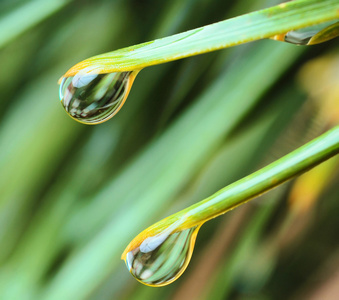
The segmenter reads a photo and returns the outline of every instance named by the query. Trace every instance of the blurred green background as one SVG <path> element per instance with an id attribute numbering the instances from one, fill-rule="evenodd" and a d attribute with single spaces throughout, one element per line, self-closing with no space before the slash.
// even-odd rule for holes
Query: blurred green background
<path id="1" fill-rule="evenodd" d="M 332 159 L 310 172 L 227 214 L 204 225 L 200 231 L 191 263 L 181 278 L 169 286 L 161 288 L 146 287 L 135 281 L 120 258 L 122 251 L 136 234 L 160 219 L 210 195 L 219 189 L 276 159 L 339 123 L 339 45 L 337 40 L 307 48 L 269 40 L 252 43 L 146 69 L 139 74 L 124 107 L 113 119 L 101 125 L 88 126 L 77 123 L 67 116 L 59 102 L 57 80 L 72 65 L 87 57 L 172 34 L 280 3 L 276 0 L 238 1 L 175 0 L 171 1 L 109 0 L 1 0 L 0 5 L 0 262 L 0 299 L 42 299 L 46 300 L 119 299 L 337 299 L 339 292 L 339 248 L 338 229 L 339 193 L 338 158 Z"/>

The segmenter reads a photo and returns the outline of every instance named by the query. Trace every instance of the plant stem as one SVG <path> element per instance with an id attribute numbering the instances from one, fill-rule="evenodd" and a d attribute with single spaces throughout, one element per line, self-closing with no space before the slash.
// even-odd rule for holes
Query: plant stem
<path id="1" fill-rule="evenodd" d="M 179 220 L 183 220 L 175 231 L 178 231 L 196 226 L 220 215 L 254 198 L 292 178 L 308 170 L 335 155 L 339 153 L 339 125 L 315 139 L 285 156 L 265 167 L 220 190 L 211 196 L 195 204 L 156 223 L 145 230 L 136 237 L 125 250 L 123 256 L 128 252 L 138 246 L 146 237 L 156 235 L 175 222 Z"/>
<path id="2" fill-rule="evenodd" d="M 225 48 L 248 42 L 271 37 L 280 34 L 339 18 L 339 2 L 336 0 L 297 0 L 281 4 L 277 6 L 247 14 L 209 25 L 160 39 L 99 55 L 85 60 L 77 64 L 67 71 L 64 77 L 74 76 L 78 72 L 86 68 L 92 68 L 98 73 L 105 73 L 121 71 L 128 71 L 139 70 L 148 66 L 159 64 Z"/>

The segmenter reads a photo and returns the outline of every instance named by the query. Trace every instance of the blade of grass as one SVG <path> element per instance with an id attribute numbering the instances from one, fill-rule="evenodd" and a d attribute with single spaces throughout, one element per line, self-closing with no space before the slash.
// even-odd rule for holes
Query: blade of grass
<path id="1" fill-rule="evenodd" d="M 255 40 L 267 38 L 293 30 L 339 18 L 339 4 L 337 0 L 297 0 L 278 5 L 274 7 L 251 13 L 213 24 L 181 33 L 161 39 L 103 54 L 85 60 L 77 64 L 67 71 L 64 77 L 74 76 L 76 73 L 85 68 L 92 68 L 98 73 L 105 73 L 123 71 L 139 70 L 145 67 L 175 60 L 228 47 L 237 45 Z"/>

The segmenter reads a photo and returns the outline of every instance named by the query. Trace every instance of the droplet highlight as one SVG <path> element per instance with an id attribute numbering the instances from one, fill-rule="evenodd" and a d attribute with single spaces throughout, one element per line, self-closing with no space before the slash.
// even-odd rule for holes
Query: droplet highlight
<path id="1" fill-rule="evenodd" d="M 97 74 L 93 68 L 89 70 L 86 69 L 79 71 L 75 76 L 62 78 L 59 91 L 59 96 L 62 104 L 66 112 L 75 120 L 87 124 L 98 124 L 106 121 L 115 115 L 120 109 L 126 100 L 137 72 L 116 72 L 104 74 Z"/>
<path id="2" fill-rule="evenodd" d="M 273 39 L 286 42 L 293 44 L 300 45 L 313 45 L 325 42 L 330 40 L 339 36 L 339 24 L 338 20 L 334 20 L 336 21 L 327 22 L 298 30 L 289 31 L 286 34 L 278 35 L 271 38 Z"/>
<path id="3" fill-rule="evenodd" d="M 126 254 L 125 260 L 127 267 L 132 275 L 139 281 L 144 284 L 150 286 L 163 286 L 171 283 L 181 276 L 187 267 L 190 261 L 194 247 L 196 237 L 201 225 L 180 231 L 175 231 L 174 227 L 178 227 L 174 224 L 176 226 L 171 226 L 161 233 L 151 237 L 147 237 L 140 245 Z"/>

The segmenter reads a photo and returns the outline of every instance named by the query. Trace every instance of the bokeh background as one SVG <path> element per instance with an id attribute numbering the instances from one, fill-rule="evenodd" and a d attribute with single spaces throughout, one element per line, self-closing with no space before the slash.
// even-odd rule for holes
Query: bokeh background
<path id="1" fill-rule="evenodd" d="M 57 81 L 62 74 L 75 63 L 87 57 L 183 31 L 276 4 L 278 0 L 236 1 L 176 0 L 170 1 L 142 0 L 0 0 L 0 299 L 7 300 L 41 299 L 45 300 L 168 299 L 338 299 L 339 289 L 339 189 L 338 158 L 334 158 L 304 175 L 229 213 L 205 224 L 200 231 L 191 263 L 180 279 L 165 288 L 150 288 L 136 282 L 128 272 L 120 256 L 125 247 L 136 234 L 160 219 L 210 195 L 219 189 L 276 159 L 339 123 L 339 45 L 337 40 L 310 47 L 295 46 L 271 40 L 260 41 L 146 69 L 140 73 L 122 110 L 109 122 L 96 126 L 88 126 L 77 123 L 67 116 L 59 102 Z"/>

